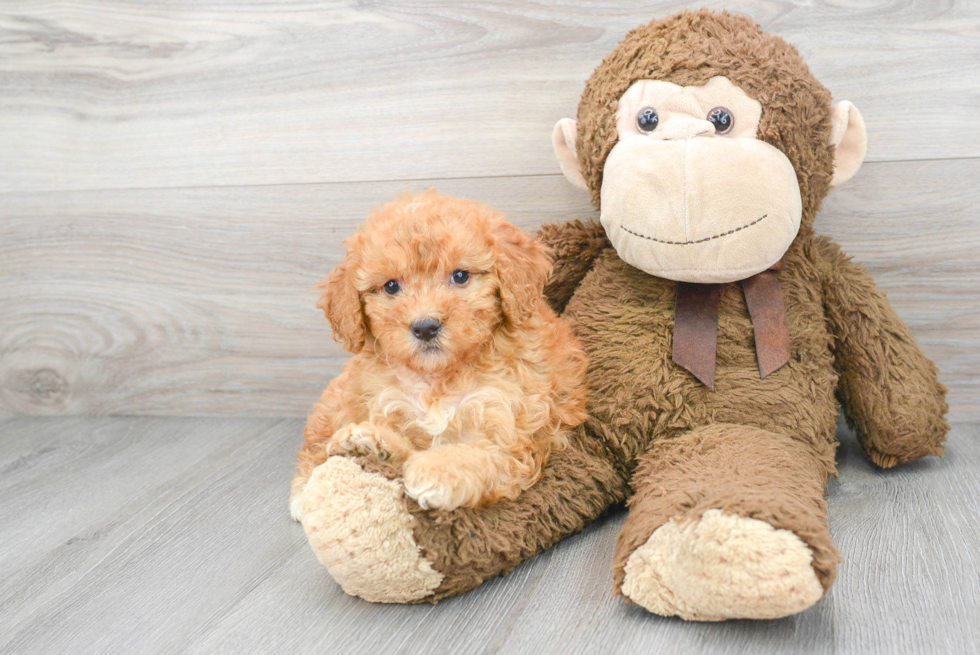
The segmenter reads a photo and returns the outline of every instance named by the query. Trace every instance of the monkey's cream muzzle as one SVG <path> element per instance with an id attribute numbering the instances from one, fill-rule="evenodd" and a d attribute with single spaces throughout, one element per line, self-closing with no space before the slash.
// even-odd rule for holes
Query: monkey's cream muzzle
<path id="1" fill-rule="evenodd" d="M 601 223 L 621 259 L 651 275 L 678 281 L 704 283 L 721 283 L 744 279 L 769 268 L 782 257 L 799 231 L 803 207 L 795 171 L 786 156 L 773 146 L 756 139 L 733 139 L 707 135 L 696 125 L 707 121 L 693 121 L 673 124 L 678 133 L 661 139 L 635 136 L 618 141 L 605 161 L 601 194 Z"/>

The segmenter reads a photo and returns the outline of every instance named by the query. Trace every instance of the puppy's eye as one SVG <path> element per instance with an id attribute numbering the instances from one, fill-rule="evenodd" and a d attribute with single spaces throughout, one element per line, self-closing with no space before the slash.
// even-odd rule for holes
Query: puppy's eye
<path id="1" fill-rule="evenodd" d="M 644 133 L 649 133 L 655 130 L 659 123 L 659 116 L 657 110 L 651 107 L 648 107 L 641 109 L 637 116 L 637 126 L 640 131 Z"/>
<path id="2" fill-rule="evenodd" d="M 717 134 L 726 134 L 730 132 L 734 125 L 734 118 L 729 110 L 724 107 L 716 107 L 709 112 L 707 116 L 707 120 L 712 123 L 715 127 Z"/>
<path id="3" fill-rule="evenodd" d="M 390 280 L 384 284 L 384 291 L 389 295 L 393 296 L 397 294 L 400 290 L 400 284 L 395 280 Z"/>
<path id="4" fill-rule="evenodd" d="M 469 280 L 470 276 L 469 272 L 462 270 L 457 270 L 452 273 L 451 279 L 454 284 L 461 285 L 465 284 Z"/>

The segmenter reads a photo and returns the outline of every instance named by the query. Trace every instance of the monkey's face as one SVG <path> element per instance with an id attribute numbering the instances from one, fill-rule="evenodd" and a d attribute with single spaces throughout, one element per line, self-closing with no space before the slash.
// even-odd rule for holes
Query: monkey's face
<path id="1" fill-rule="evenodd" d="M 615 120 L 619 139 L 606 159 L 601 195 L 601 222 L 622 260 L 655 276 L 686 282 L 726 282 L 745 278 L 767 269 L 781 258 L 799 231 L 803 206 L 794 167 L 780 150 L 756 138 L 762 106 L 724 77 L 714 77 L 703 87 L 682 87 L 663 81 L 638 81 L 621 97 Z"/>
<path id="2" fill-rule="evenodd" d="M 658 277 L 685 282 L 718 283 L 744 279 L 777 264 L 798 234 L 802 215 L 801 191 L 792 162 L 777 148 L 757 138 L 763 107 L 727 78 L 718 76 L 699 86 L 683 86 L 659 80 L 638 80 L 619 99 L 615 117 L 617 138 L 604 163 L 600 193 L 601 223 L 620 257 L 633 266 Z M 574 122 L 567 119 L 556 126 L 554 142 L 564 173 L 579 186 L 585 185 L 573 147 Z"/>

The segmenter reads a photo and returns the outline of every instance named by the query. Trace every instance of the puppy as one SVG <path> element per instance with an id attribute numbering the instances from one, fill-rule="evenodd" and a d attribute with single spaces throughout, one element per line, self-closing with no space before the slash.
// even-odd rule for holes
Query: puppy
<path id="1" fill-rule="evenodd" d="M 346 240 L 347 256 L 320 287 L 326 288 L 320 303 L 338 341 L 353 355 L 339 376 L 332 380 L 308 419 L 290 500 L 292 518 L 302 520 L 303 489 L 314 468 L 333 455 L 373 456 L 402 467 L 406 493 L 425 509 L 477 508 L 502 499 L 513 499 L 537 481 L 550 452 L 564 446 L 567 430 L 586 420 L 586 359 L 578 341 L 544 301 L 543 289 L 552 266 L 547 249 L 488 207 L 475 202 L 442 196 L 430 190 L 418 196 L 404 195 L 371 213 L 363 227 Z"/>

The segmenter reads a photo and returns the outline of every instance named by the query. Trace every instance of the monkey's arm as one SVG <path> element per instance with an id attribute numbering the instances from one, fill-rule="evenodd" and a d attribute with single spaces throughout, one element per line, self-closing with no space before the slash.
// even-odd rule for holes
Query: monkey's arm
<path id="1" fill-rule="evenodd" d="M 597 258 L 605 249 L 611 246 L 601 225 L 596 222 L 575 220 L 561 224 L 547 224 L 542 226 L 537 235 L 538 239 L 554 251 L 554 270 L 544 290 L 547 301 L 555 312 L 561 314 L 574 292 Z"/>
<path id="2" fill-rule="evenodd" d="M 856 429 L 863 448 L 875 464 L 886 468 L 927 455 L 941 455 L 946 434 L 949 428 L 944 416 L 948 408 L 945 399 L 946 387 L 937 381 L 937 367 L 924 355 L 907 326 L 899 318 L 867 272 L 840 251 L 839 246 L 829 239 L 817 238 L 815 246 L 823 261 L 823 298 L 829 325 L 834 337 L 835 365 L 840 376 L 838 393 L 849 421 Z"/>

